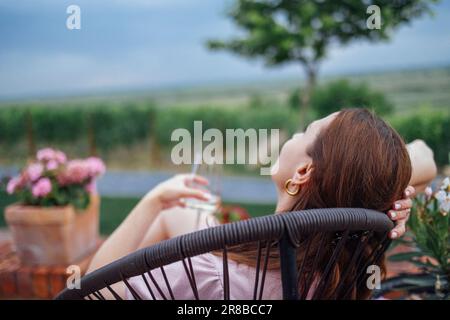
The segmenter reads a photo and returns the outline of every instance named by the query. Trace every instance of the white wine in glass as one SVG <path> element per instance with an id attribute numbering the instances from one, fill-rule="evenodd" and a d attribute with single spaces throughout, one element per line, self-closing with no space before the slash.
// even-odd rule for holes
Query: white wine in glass
<path id="1" fill-rule="evenodd" d="M 191 198 L 185 199 L 186 207 L 198 210 L 197 211 L 197 217 L 196 228 L 198 228 L 199 224 L 200 217 L 204 214 L 213 217 L 213 216 L 219 208 L 221 203 L 220 193 L 221 185 L 221 168 L 219 164 L 206 164 L 205 162 L 199 163 L 197 155 L 193 165 L 191 173 L 193 174 L 197 174 L 204 177 L 209 181 L 209 185 L 206 189 L 210 194 L 210 199 L 206 200 L 202 200 Z"/>
<path id="2" fill-rule="evenodd" d="M 213 214 L 218 208 L 220 204 L 220 197 L 219 197 L 215 195 L 211 195 L 211 199 L 206 200 L 206 201 L 195 199 L 187 199 L 185 202 L 187 207 L 189 208 L 196 209 L 200 211 L 203 213 Z"/>

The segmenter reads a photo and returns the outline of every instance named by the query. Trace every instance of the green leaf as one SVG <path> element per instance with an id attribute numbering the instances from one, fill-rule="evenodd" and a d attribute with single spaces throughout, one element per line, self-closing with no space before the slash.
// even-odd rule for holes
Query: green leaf
<path id="1" fill-rule="evenodd" d="M 418 257 L 422 257 L 424 255 L 420 252 L 408 252 L 404 253 L 399 253 L 388 257 L 389 260 L 394 262 L 405 261 L 410 261 L 414 258 Z"/>

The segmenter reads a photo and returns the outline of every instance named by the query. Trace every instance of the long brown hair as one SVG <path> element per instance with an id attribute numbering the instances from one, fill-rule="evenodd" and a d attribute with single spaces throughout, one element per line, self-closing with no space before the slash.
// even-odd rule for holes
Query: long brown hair
<path id="1" fill-rule="evenodd" d="M 317 208 L 338 207 L 354 207 L 367 208 L 385 212 L 390 209 L 394 201 L 401 198 L 411 176 L 411 163 L 403 140 L 389 125 L 366 109 L 343 109 L 327 128 L 323 129 L 307 151 L 312 160 L 313 170 L 308 182 L 301 187 L 296 204 L 292 207 L 292 211 Z M 310 249 L 306 250 L 307 243 L 299 244 L 298 264 L 306 251 L 311 255 L 305 257 L 304 271 L 299 276 L 299 289 L 305 297 L 305 291 L 311 286 L 310 278 L 319 279 L 324 267 L 331 256 L 333 248 L 331 245 L 321 250 L 320 261 L 316 270 L 312 270 L 311 260 L 318 251 L 322 237 L 328 237 L 326 243 L 331 243 L 333 235 L 316 235 L 314 241 L 309 241 Z M 354 244 L 349 242 L 336 263 L 321 298 L 333 298 L 340 281 L 350 281 L 341 279 L 341 274 L 348 265 L 354 251 Z M 230 249 L 230 258 L 238 262 L 250 265 L 255 265 L 256 249 L 251 245 L 244 245 Z M 360 299 L 367 298 L 370 293 L 364 284 L 354 288 L 346 298 Z M 277 250 L 272 250 L 268 269 L 279 269 L 279 259 L 276 259 Z M 368 241 L 362 257 L 368 259 L 376 241 Z M 384 274 L 384 256 L 378 262 Z M 344 283 L 344 287 L 353 285 Z M 313 278 L 307 275 L 314 274 Z"/>

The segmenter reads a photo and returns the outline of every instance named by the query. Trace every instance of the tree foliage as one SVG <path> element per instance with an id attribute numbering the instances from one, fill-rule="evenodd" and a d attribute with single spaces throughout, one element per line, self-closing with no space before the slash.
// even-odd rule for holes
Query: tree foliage
<path id="1" fill-rule="evenodd" d="M 431 13 L 431 5 L 439 0 L 348 0 L 344 1 L 323 0 L 237 0 L 229 10 L 227 14 L 240 31 L 239 36 L 226 40 L 210 40 L 207 44 L 211 50 L 226 50 L 248 58 L 260 58 L 269 66 L 275 66 L 290 63 L 298 63 L 305 69 L 307 82 L 301 100 L 305 108 L 310 104 L 310 95 L 315 85 L 319 65 L 326 57 L 330 47 L 336 45 L 345 45 L 353 41 L 359 41 L 363 40 L 373 42 L 389 40 L 394 30 L 399 27 L 426 13 Z M 381 25 L 379 29 L 368 28 L 368 20 L 372 13 L 368 8 L 372 5 L 376 5 L 379 9 Z"/>
<path id="2" fill-rule="evenodd" d="M 311 103 L 316 114 L 319 118 L 344 108 L 353 108 L 351 107 L 367 108 L 374 111 L 379 115 L 386 115 L 393 111 L 393 105 L 382 93 L 372 90 L 365 83 L 353 84 L 346 80 L 336 80 L 322 86 L 317 87 L 312 94 Z"/>
<path id="3" fill-rule="evenodd" d="M 378 0 L 374 1 L 356 0 L 339 1 L 329 0 L 238 0 L 227 14 L 244 35 L 226 41 L 218 40 L 210 40 L 207 45 L 212 49 L 225 49 L 244 56 L 253 57 L 262 57 L 267 65 L 277 65 L 289 62 L 299 62 L 306 66 L 312 66 L 326 57 L 329 46 L 333 44 L 346 44 L 351 41 L 362 40 L 376 41 L 389 39 L 392 31 L 399 26 L 410 21 L 426 12 L 431 12 L 430 5 L 435 0 Z M 372 30 L 367 27 L 367 20 L 369 16 L 367 9 L 369 5 L 377 5 L 381 10 L 381 28 Z"/>

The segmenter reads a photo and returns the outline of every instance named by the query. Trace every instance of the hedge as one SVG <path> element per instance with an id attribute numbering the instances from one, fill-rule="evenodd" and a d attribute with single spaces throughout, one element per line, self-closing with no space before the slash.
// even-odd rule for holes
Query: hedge
<path id="1" fill-rule="evenodd" d="M 344 107 L 367 107 L 374 111 L 378 114 L 384 116 L 390 114 L 394 111 L 394 107 L 391 101 L 381 92 L 373 89 L 367 83 L 361 82 L 355 83 L 345 79 L 339 79 L 323 83 L 316 87 L 311 96 L 311 111 L 318 117 L 323 117 L 334 112 L 339 110 Z M 289 106 L 294 110 L 299 110 L 299 106 L 301 94 L 301 89 L 295 89 L 290 95 L 288 101 Z"/>
<path id="2" fill-rule="evenodd" d="M 121 105 L 100 104 L 87 106 L 63 106 L 59 107 L 35 106 L 20 107 L 14 106 L 0 108 L 0 143 L 5 146 L 23 142 L 31 134 L 32 138 L 41 145 L 56 143 L 60 144 L 77 142 L 92 136 L 92 141 L 99 150 L 107 150 L 122 145 L 129 145 L 153 137 L 156 143 L 160 148 L 165 149 L 173 145 L 170 140 L 171 132 L 178 128 L 186 128 L 192 130 L 194 120 L 203 120 L 203 130 L 210 128 L 217 128 L 223 132 L 226 128 L 279 128 L 284 130 L 288 133 L 292 133 L 298 128 L 298 114 L 289 108 L 280 106 L 276 108 L 254 108 L 244 107 L 240 108 L 192 107 L 174 107 L 158 108 L 150 103 L 125 103 Z M 429 109 L 424 109 L 410 114 L 390 116 L 386 119 L 397 129 L 407 142 L 420 138 L 426 141 L 434 151 L 436 159 L 439 165 L 448 164 L 450 147 L 450 112 L 436 111 Z"/>
<path id="3" fill-rule="evenodd" d="M 394 127 L 405 140 L 406 142 L 410 142 L 416 139 L 422 139 L 427 143 L 434 152 L 435 159 L 439 166 L 450 164 L 450 111 L 435 111 L 427 109 L 422 109 L 405 116 L 398 115 L 387 118 L 388 122 Z"/>
<path id="4" fill-rule="evenodd" d="M 7 107 L 0 108 L 0 141 L 5 145 L 19 143 L 31 133 L 34 140 L 45 143 L 68 143 L 87 138 L 87 134 L 93 134 L 94 143 L 102 149 L 108 149 L 120 145 L 129 144 L 144 139 L 149 133 L 152 128 L 151 124 L 154 116 L 154 108 L 151 104 L 143 105 L 134 104 L 114 105 L 99 104 L 86 107 L 75 106 L 47 107 L 43 106 Z"/>
<path id="5" fill-rule="evenodd" d="M 247 129 L 251 128 L 260 129 L 272 129 L 279 128 L 291 133 L 295 130 L 297 123 L 296 119 L 291 110 L 284 108 L 278 108 L 274 109 L 266 108 L 262 108 L 258 110 L 244 108 L 213 108 L 203 107 L 195 108 L 174 107 L 165 109 L 158 111 L 155 123 L 155 132 L 159 146 L 172 146 L 170 139 L 172 131 L 178 128 L 187 128 L 192 134 L 193 128 L 193 124 L 195 120 L 201 120 L 203 131 L 212 128 L 216 128 L 224 133 L 227 128 L 230 129 L 240 128 Z"/>

